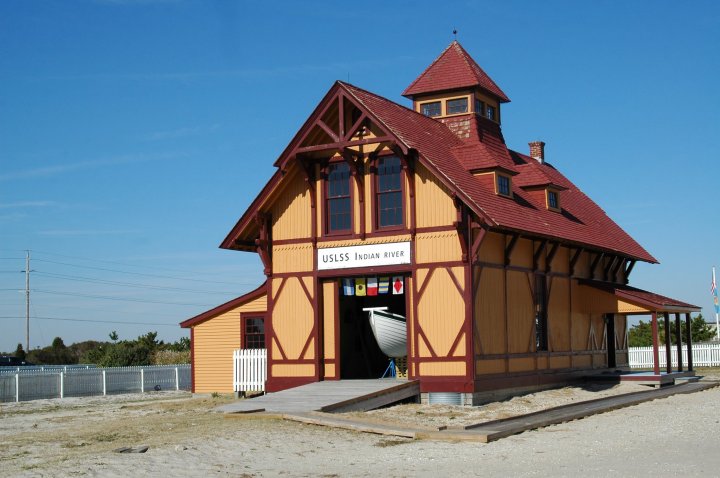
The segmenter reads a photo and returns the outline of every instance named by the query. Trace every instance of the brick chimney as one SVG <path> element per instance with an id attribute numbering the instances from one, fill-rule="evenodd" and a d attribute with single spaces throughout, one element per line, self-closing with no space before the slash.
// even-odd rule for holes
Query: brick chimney
<path id="1" fill-rule="evenodd" d="M 540 163 L 544 163 L 544 151 L 545 143 L 541 141 L 534 141 L 529 143 L 529 149 L 530 153 L 529 155 Z"/>

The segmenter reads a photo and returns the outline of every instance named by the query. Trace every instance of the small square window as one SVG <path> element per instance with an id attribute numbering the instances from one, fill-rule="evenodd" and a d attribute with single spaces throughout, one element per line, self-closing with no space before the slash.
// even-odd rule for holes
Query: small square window
<path id="1" fill-rule="evenodd" d="M 497 174 L 497 193 L 506 196 L 510 196 L 510 178 L 503 175 Z"/>
<path id="2" fill-rule="evenodd" d="M 489 119 L 493 121 L 495 121 L 495 109 L 493 106 L 487 105 L 486 108 L 486 114 L 485 116 Z"/>
<path id="3" fill-rule="evenodd" d="M 554 191 L 548 191 L 547 194 L 548 203 L 548 207 L 551 209 L 559 209 L 559 200 L 558 193 Z"/>
<path id="4" fill-rule="evenodd" d="M 436 102 L 426 103 L 421 105 L 421 111 L 423 115 L 431 117 L 440 116 L 441 112 L 441 105 L 440 100 Z"/>
<path id="5" fill-rule="evenodd" d="M 447 100 L 447 114 L 456 114 L 467 113 L 468 109 L 468 98 L 458 98 L 460 99 Z"/>

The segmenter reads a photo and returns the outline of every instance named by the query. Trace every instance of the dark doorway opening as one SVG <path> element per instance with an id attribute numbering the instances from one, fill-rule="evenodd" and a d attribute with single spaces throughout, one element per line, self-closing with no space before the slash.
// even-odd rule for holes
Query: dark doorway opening
<path id="1" fill-rule="evenodd" d="M 350 296 L 340 295 L 339 299 L 340 347 L 340 379 L 359 379 L 380 378 L 388 367 L 389 359 L 380 349 L 374 336 L 368 317 L 368 313 L 361 309 L 371 307 L 387 307 L 390 312 L 401 315 L 406 317 L 406 309 L 405 294 L 384 294 L 375 296 Z"/>

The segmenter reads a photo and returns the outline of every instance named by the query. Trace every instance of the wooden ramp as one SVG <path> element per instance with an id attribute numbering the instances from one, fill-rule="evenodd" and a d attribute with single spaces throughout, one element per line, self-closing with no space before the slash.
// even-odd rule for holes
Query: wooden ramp
<path id="1" fill-rule="evenodd" d="M 333 412 L 364 411 L 374 409 L 413 397 L 420 397 L 419 382 L 393 379 L 372 379 L 363 380 L 320 381 L 250 399 L 240 400 L 217 408 L 216 410 L 225 413 L 243 413 L 264 412 L 278 414 L 312 412 L 310 411 Z"/>
<path id="2" fill-rule="evenodd" d="M 444 427 L 432 429 L 428 427 L 402 426 L 366 421 L 358 418 L 317 412 L 306 413 L 284 414 L 283 418 L 299 422 L 385 435 L 399 436 L 408 438 L 453 441 L 473 441 L 486 443 L 526 431 L 540 428 L 622 408 L 657 399 L 665 398 L 672 395 L 698 392 L 720 385 L 718 382 L 700 382 L 672 386 L 576 403 L 516 417 L 454 428 Z"/>

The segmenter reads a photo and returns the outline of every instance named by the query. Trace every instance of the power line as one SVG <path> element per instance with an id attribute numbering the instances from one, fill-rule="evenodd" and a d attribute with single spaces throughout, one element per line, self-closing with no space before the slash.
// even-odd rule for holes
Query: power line
<path id="1" fill-rule="evenodd" d="M 225 295 L 230 294 L 234 294 L 237 292 L 217 291 L 196 290 L 184 288 L 157 286 L 148 284 L 136 283 L 132 283 L 78 276 L 51 273 L 39 271 L 35 271 L 35 274 L 38 275 L 68 280 L 83 282 L 95 283 L 147 289 L 188 292 L 190 293 L 217 294 Z"/>
<path id="2" fill-rule="evenodd" d="M 154 304 L 171 305 L 190 306 L 211 307 L 212 304 L 181 303 L 172 302 L 156 301 L 140 299 L 105 296 L 85 294 L 66 292 L 52 291 L 40 289 L 34 289 L 31 291 L 42 293 L 57 295 L 80 297 L 107 300 L 111 300 L 131 302 L 150 303 Z"/>
<path id="3" fill-rule="evenodd" d="M 31 317 L 36 320 L 68 321 L 79 322 L 106 323 L 120 324 L 137 325 L 146 325 L 167 326 L 171 326 L 178 327 L 180 323 L 165 323 L 143 322 L 120 321 L 100 320 L 84 319 L 66 318 L 50 317 L 36 316 Z M 0 319 L 22 319 L 25 317 L 0 316 Z"/>
<path id="4" fill-rule="evenodd" d="M 218 281 L 198 279 L 194 279 L 178 277 L 166 276 L 161 275 L 126 271 L 97 267 L 80 265 L 42 259 L 35 259 L 36 262 L 50 263 L 72 267 L 96 270 L 142 276 L 166 279 L 206 283 L 218 284 L 237 285 L 246 285 L 246 284 L 223 281 Z"/>
<path id="5" fill-rule="evenodd" d="M 75 259 L 92 262 L 111 264 L 137 268 L 147 268 L 143 265 L 137 265 L 124 262 L 95 259 L 84 257 L 67 255 L 43 251 L 38 251 L 33 249 L 33 252 L 47 255 Z M 158 270 L 163 270 L 191 274 L 212 275 L 212 272 L 203 272 L 172 268 L 154 266 L 151 268 Z M 227 282 L 230 284 L 236 284 L 238 283 L 233 283 Z"/>

